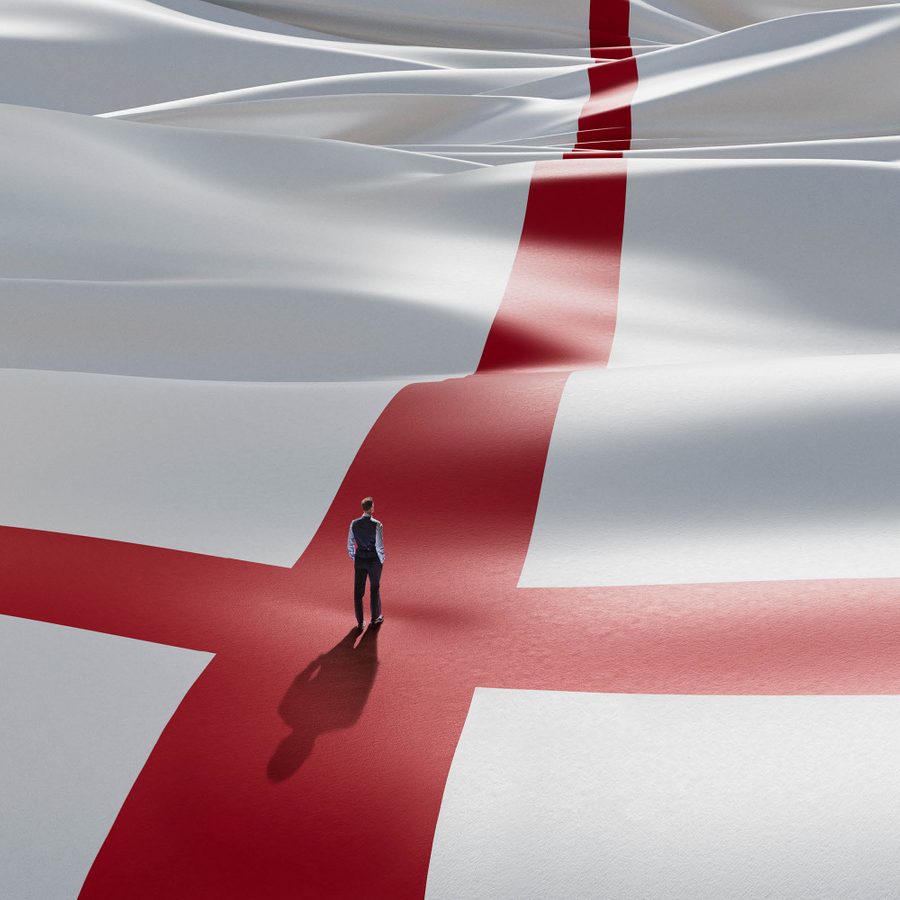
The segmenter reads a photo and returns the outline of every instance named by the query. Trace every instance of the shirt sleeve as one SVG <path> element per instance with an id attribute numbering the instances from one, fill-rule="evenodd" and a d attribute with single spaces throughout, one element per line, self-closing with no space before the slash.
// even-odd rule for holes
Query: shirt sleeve
<path id="1" fill-rule="evenodd" d="M 348 538 L 347 547 L 350 559 L 356 560 L 355 559 L 356 544 L 354 539 L 352 527 L 352 523 L 351 523 L 348 534 Z"/>
<path id="2" fill-rule="evenodd" d="M 381 523 L 379 523 L 376 528 L 375 545 L 376 552 L 381 563 L 384 563 L 385 559 L 385 553 L 383 541 L 383 527 Z"/>

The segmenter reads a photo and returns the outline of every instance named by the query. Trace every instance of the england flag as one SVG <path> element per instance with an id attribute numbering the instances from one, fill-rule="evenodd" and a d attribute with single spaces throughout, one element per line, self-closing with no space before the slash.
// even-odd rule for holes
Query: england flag
<path id="1" fill-rule="evenodd" d="M 478 900 L 733 898 L 888 898 L 900 895 L 900 299 L 900 3 L 878 0 L 331 0 L 0 0 L 0 897 L 10 900 L 287 900 L 291 898 Z M 347 529 L 367 495 L 377 504 L 383 623 L 366 595 L 361 630 L 353 606 L 361 549 Z"/>

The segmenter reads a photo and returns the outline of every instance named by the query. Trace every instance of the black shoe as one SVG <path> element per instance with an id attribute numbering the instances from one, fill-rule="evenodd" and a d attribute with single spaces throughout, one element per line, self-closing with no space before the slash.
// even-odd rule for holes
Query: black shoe
<path id="1" fill-rule="evenodd" d="M 380 625 L 383 623 L 384 619 L 383 615 L 380 615 L 377 619 L 373 620 L 371 624 L 374 626 Z"/>
<path id="2" fill-rule="evenodd" d="M 357 622 L 356 626 L 358 631 L 363 631 L 365 626 L 365 622 Z"/>

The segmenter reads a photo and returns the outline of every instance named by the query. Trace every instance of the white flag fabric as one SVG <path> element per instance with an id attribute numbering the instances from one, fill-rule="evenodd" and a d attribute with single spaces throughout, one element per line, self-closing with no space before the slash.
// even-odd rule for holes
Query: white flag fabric
<path id="1" fill-rule="evenodd" d="M 898 737 L 900 498 L 895 459 L 899 436 L 900 3 L 826 0 L 593 0 L 433 3 L 405 0 L 0 0 L 0 412 L 0 643 L 3 653 L 0 783 L 4 788 L 0 889 L 2 897 L 549 897 L 893 896 L 899 791 L 886 748 Z M 356 633 L 346 527 L 370 493 L 384 527 L 383 624 Z"/>

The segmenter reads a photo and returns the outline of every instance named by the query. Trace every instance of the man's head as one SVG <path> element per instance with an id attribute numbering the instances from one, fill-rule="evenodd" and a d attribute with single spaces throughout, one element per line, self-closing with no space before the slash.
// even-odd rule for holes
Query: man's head
<path id="1" fill-rule="evenodd" d="M 374 507 L 374 501 L 372 497 L 365 497 L 361 502 L 362 509 L 364 513 L 371 513 Z"/>

